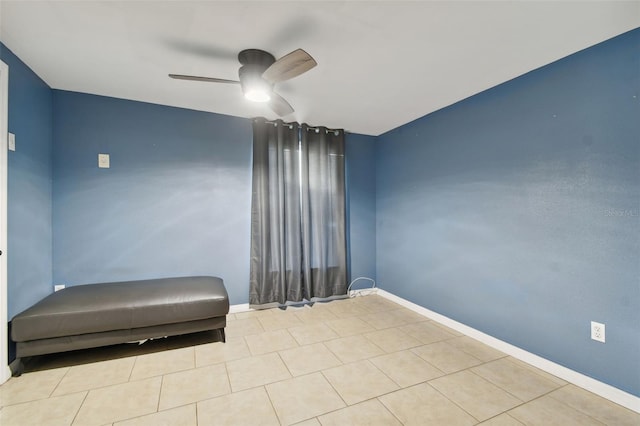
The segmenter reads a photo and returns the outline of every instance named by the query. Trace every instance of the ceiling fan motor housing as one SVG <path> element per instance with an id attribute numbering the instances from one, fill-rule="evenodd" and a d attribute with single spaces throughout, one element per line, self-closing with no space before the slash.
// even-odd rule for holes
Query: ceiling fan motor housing
<path id="1" fill-rule="evenodd" d="M 246 95 L 249 89 L 259 89 L 267 93 L 271 93 L 274 85 L 261 78 L 264 71 L 275 62 L 275 57 L 267 52 L 257 49 L 247 49 L 240 52 L 238 56 L 238 60 L 242 65 L 239 70 L 239 78 L 243 92 Z"/>
<path id="2" fill-rule="evenodd" d="M 265 51 L 258 49 L 246 49 L 241 51 L 238 55 L 238 60 L 242 65 L 246 65 L 251 64 L 265 66 L 263 71 L 275 62 L 275 57 L 269 53 Z"/>

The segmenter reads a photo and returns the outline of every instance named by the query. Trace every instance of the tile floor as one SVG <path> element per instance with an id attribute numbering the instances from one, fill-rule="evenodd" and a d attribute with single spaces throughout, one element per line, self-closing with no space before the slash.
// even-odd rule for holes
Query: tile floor
<path id="1" fill-rule="evenodd" d="M 13 378 L 0 387 L 0 425 L 21 425 L 315 425 L 546 425 L 640 425 L 640 415 L 519 361 L 378 296 L 372 295 L 300 308 L 276 309 L 228 315 L 227 343 L 215 342 L 215 332 L 149 342 L 142 345 L 126 345 L 32 358 L 23 377 Z"/>

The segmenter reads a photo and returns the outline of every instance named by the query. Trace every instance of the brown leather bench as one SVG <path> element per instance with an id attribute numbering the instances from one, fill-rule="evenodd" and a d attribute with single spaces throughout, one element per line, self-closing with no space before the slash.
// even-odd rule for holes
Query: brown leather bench
<path id="1" fill-rule="evenodd" d="M 159 337 L 171 336 L 210 330 L 219 330 L 223 342 L 225 340 L 224 329 L 229 308 L 228 295 L 221 278 L 201 276 L 197 277 L 168 278 L 125 282 L 92 284 L 72 286 L 49 295 L 33 306 L 13 317 L 11 324 L 11 337 L 16 343 L 16 362 L 12 363 L 12 375 L 21 375 L 23 368 L 21 358 L 30 356 L 117 344 Z"/>

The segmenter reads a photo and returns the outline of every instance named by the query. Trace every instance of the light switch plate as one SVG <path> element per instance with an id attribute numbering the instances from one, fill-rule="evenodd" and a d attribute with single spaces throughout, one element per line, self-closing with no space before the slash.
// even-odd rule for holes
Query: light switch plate
<path id="1" fill-rule="evenodd" d="M 16 150 L 15 143 L 15 134 L 11 133 L 9 133 L 8 136 L 8 148 L 10 151 L 14 151 Z"/>
<path id="2" fill-rule="evenodd" d="M 110 161 L 109 154 L 104 154 L 100 153 L 102 154 L 98 154 L 98 167 L 101 168 L 110 168 Z"/>

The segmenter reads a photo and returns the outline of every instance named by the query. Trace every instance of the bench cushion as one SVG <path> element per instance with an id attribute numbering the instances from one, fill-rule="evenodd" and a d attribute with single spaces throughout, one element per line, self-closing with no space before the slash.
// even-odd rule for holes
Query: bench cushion
<path id="1" fill-rule="evenodd" d="M 121 330 L 175 323 L 225 316 L 229 310 L 228 296 L 222 280 L 216 277 L 183 277 L 112 283 L 91 284 L 74 286 L 55 292 L 13 318 L 12 323 L 12 339 L 17 342 L 115 330 Z"/>

